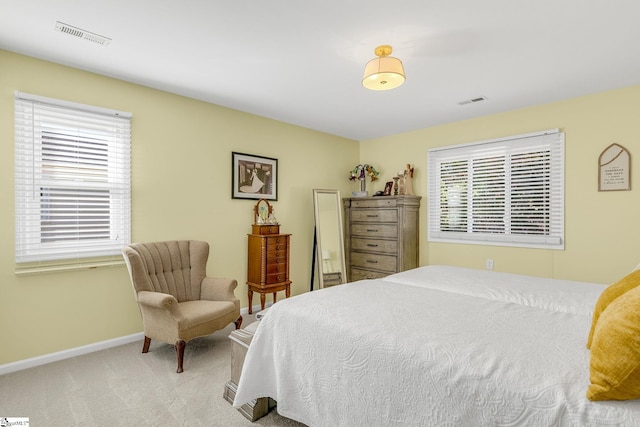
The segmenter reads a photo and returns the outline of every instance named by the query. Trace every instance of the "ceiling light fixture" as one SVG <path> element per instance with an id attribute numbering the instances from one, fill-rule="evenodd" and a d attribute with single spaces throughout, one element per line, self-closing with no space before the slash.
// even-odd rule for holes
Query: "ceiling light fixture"
<path id="1" fill-rule="evenodd" d="M 403 84 L 406 79 L 402 62 L 397 58 L 389 56 L 392 52 L 392 47 L 388 45 L 382 45 L 377 47 L 374 51 L 377 56 L 377 58 L 371 60 L 366 64 L 362 83 L 365 88 L 376 91 L 393 89 Z"/>

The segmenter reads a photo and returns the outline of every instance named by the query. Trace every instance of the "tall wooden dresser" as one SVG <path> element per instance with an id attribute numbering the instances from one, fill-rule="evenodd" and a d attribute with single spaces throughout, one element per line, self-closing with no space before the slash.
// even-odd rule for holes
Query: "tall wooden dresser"
<path id="1" fill-rule="evenodd" d="M 353 281 L 383 277 L 387 275 L 417 267 L 419 260 L 419 243 L 418 234 L 420 197 L 411 195 L 344 198 L 345 220 L 345 254 L 349 280 Z"/>
<path id="2" fill-rule="evenodd" d="M 266 293 L 272 293 L 274 304 L 276 300 L 276 292 L 284 290 L 287 299 L 290 295 L 289 265 L 290 245 L 290 234 L 279 234 L 279 225 L 252 225 L 253 233 L 248 235 L 248 272 L 247 276 L 248 294 L 248 313 L 252 315 L 252 303 L 253 293 L 257 291 L 260 295 L 261 309 L 265 309 L 265 299 Z"/>

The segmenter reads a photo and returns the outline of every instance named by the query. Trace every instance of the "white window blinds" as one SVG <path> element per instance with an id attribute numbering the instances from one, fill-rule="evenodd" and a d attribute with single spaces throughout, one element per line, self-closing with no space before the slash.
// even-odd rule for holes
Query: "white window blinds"
<path id="1" fill-rule="evenodd" d="M 55 260 L 64 260 L 119 255 L 122 248 L 130 242 L 130 124 L 131 114 L 15 92 L 15 155 L 16 263 Z"/>
<path id="2" fill-rule="evenodd" d="M 482 142 L 432 149 L 428 153 L 428 240 L 433 241 L 564 249 L 564 134 L 555 129 L 547 131 Z"/>

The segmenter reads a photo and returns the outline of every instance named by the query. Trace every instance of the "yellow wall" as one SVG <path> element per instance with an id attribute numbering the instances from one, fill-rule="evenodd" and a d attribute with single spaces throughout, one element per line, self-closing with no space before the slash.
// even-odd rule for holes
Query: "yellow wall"
<path id="1" fill-rule="evenodd" d="M 381 173 L 380 180 L 374 183 L 373 190 L 381 190 L 386 182 L 409 162 L 415 165 L 414 180 L 415 193 L 423 197 L 420 216 L 420 264 L 445 264 L 484 268 L 487 257 L 494 260 L 494 270 L 574 280 L 608 283 L 631 271 L 640 261 L 640 252 L 637 248 L 640 241 L 640 196 L 640 174 L 631 172 L 631 191 L 598 192 L 598 158 L 601 152 L 612 143 L 618 143 L 631 152 L 632 170 L 640 152 L 640 85 L 626 88 L 449 124 L 361 142 L 361 159 L 376 166 Z M 426 229 L 426 168 L 427 150 L 433 147 L 464 143 L 544 130 L 559 127 L 565 134 L 565 234 L 566 242 L 564 251 L 436 243 L 428 243 Z"/>
<path id="2" fill-rule="evenodd" d="M 0 365 L 142 331 L 125 266 L 100 269 L 17 277 L 14 273 L 13 134 L 13 90 L 132 112 L 132 240 L 137 241 L 172 239 L 202 239 L 211 243 L 208 274 L 237 278 L 239 285 L 236 293 L 246 308 L 246 237 L 252 221 L 252 201 L 231 199 L 231 152 L 235 150 L 279 159 L 279 201 L 272 203 L 283 232 L 292 233 L 292 294 L 304 293 L 309 288 L 313 224 L 312 188 L 338 188 L 344 197 L 358 187 L 346 179 L 349 171 L 359 162 L 371 163 L 381 172 L 380 180 L 366 186 L 371 193 L 384 188 L 384 183 L 407 163 L 415 164 L 414 190 L 423 197 L 420 218 L 420 264 L 448 264 L 483 268 L 487 257 L 495 261 L 495 270 L 543 276 L 606 283 L 620 277 L 640 262 L 635 242 L 640 242 L 638 174 L 632 173 L 632 191 L 597 192 L 597 159 L 602 150 L 615 141 L 634 154 L 640 153 L 640 86 L 622 89 L 361 142 L 352 141 L 263 118 L 0 50 L 0 215 L 0 340 L 3 344 Z M 558 127 L 566 133 L 566 249 L 561 251 L 434 243 L 426 242 L 426 161 L 428 148 L 538 131 Z"/>
<path id="3" fill-rule="evenodd" d="M 292 233 L 291 267 L 292 295 L 309 290 L 313 228 L 313 188 L 337 188 L 345 194 L 351 191 L 351 183 L 346 179 L 348 172 L 358 160 L 360 146 L 357 142 L 267 119 L 0 50 L 0 189 L 3 202 L 0 206 L 0 343 L 0 365 L 11 362 L 141 332 L 141 321 L 124 264 L 119 267 L 25 276 L 14 275 L 13 103 L 14 90 L 132 112 L 132 240 L 201 239 L 211 244 L 208 268 L 209 275 L 237 278 L 239 285 L 235 293 L 247 307 L 246 276 L 247 233 L 251 232 L 254 201 L 231 199 L 231 152 L 235 151 L 277 158 L 279 171 L 278 201 L 272 202 L 275 216 L 281 223 L 281 232 Z M 260 303 L 255 295 L 253 305 Z"/>

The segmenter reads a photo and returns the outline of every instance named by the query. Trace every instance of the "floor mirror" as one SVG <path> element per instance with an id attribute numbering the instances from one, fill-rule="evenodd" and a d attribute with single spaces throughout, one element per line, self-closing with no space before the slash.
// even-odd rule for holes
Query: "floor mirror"
<path id="1" fill-rule="evenodd" d="M 345 283 L 346 279 L 346 272 L 344 248 L 344 241 L 342 211 L 342 203 L 339 190 L 313 189 L 316 249 L 315 248 L 316 264 L 318 268 L 318 280 L 319 288 Z"/>

